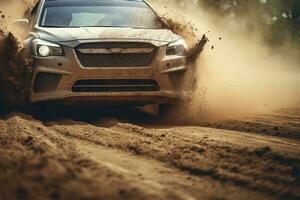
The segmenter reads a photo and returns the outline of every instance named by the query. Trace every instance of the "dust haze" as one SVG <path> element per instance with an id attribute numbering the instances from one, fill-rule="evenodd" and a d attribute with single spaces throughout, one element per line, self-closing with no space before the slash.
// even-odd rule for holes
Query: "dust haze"
<path id="1" fill-rule="evenodd" d="M 10 26 L 13 20 L 19 19 L 22 18 L 23 15 L 26 10 L 31 4 L 29 1 L 25 0 L 13 0 L 15 1 L 7 0 L 1 0 L 0 3 L 1 17 L 0 22 L 1 20 L 1 29 L 3 30 L 7 30 L 12 27 Z"/>
<path id="2" fill-rule="evenodd" d="M 33 3 L 37 1 L 35 0 L 12 0 L 14 1 L 8 0 L 1 0 L 0 3 L 0 12 L 1 10 L 0 17 L 0 27 L 1 31 L 6 32 L 11 32 L 15 35 L 14 36 L 18 38 L 20 42 L 26 38 L 28 34 L 28 30 L 24 30 L 24 27 L 19 27 L 21 28 L 12 25 L 13 21 L 15 20 L 22 19 L 25 12 L 35 4 Z"/>
<path id="3" fill-rule="evenodd" d="M 253 32 L 245 32 L 242 28 L 243 24 L 242 20 L 236 22 L 219 17 L 213 13 L 208 13 L 202 8 L 196 8 L 192 5 L 187 8 L 180 8 L 174 2 L 166 1 L 155 1 L 149 1 L 155 8 L 158 14 L 176 21 L 183 24 L 184 29 L 181 29 L 179 34 L 186 38 L 190 46 L 194 42 L 200 39 L 204 33 L 209 40 L 203 51 L 197 58 L 196 65 L 197 86 L 194 92 L 191 104 L 187 106 L 188 112 L 185 112 L 186 117 L 195 122 L 199 121 L 233 119 L 242 117 L 250 114 L 267 113 L 286 107 L 298 106 L 300 99 L 300 73 L 299 62 L 291 55 L 295 55 L 296 50 L 288 47 L 292 46 L 287 43 L 283 45 L 275 51 L 268 47 L 263 40 L 261 30 L 256 30 Z"/>

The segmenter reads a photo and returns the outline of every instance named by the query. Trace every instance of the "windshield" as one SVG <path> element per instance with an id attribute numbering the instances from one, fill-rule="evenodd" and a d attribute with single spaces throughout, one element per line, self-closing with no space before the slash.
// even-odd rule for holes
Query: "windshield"
<path id="1" fill-rule="evenodd" d="M 49 1 L 45 3 L 40 23 L 40 26 L 47 27 L 121 27 L 140 28 L 144 28 L 155 29 L 163 27 L 150 7 L 144 2 L 116 1 L 109 2 L 105 1 L 73 1 Z"/>

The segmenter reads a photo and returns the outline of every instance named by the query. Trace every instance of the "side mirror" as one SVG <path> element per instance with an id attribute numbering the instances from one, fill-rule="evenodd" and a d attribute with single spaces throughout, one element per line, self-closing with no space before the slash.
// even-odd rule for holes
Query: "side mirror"
<path id="1" fill-rule="evenodd" d="M 21 28 L 25 28 L 28 27 L 29 23 L 29 20 L 27 19 L 18 19 L 20 20 L 16 20 L 12 22 L 12 26 Z"/>

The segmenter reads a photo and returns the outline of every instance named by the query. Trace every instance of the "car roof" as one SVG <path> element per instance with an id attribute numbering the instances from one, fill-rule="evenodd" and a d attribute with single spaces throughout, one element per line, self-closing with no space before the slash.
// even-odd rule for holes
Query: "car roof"
<path id="1" fill-rule="evenodd" d="M 44 0 L 45 5 L 44 3 L 43 5 L 50 6 L 58 6 L 56 5 L 64 6 L 68 5 L 73 6 L 80 6 L 91 5 L 116 6 L 125 6 L 142 7 L 146 7 L 147 5 L 146 1 L 142 0 Z"/>
<path id="2" fill-rule="evenodd" d="M 59 1 L 64 2 L 62 1 L 66 2 L 67 1 L 78 2 L 82 1 L 83 2 L 88 0 L 33 0 L 31 3 L 31 5 L 29 5 L 27 10 L 24 12 L 24 16 L 28 16 L 32 11 L 33 9 L 37 8 L 38 5 L 42 2 L 61 2 Z M 144 0 L 91 0 L 89 1 L 98 2 L 96 1 L 103 2 L 114 2 L 112 1 L 121 2 L 127 2 L 125 1 L 132 2 L 147 2 Z"/>
<path id="3" fill-rule="evenodd" d="M 43 0 L 47 2 L 50 1 L 83 1 L 83 2 L 87 0 Z M 144 2 L 144 0 L 116 0 L 119 1 L 131 1 L 140 2 Z M 103 2 L 107 1 L 108 2 L 115 1 L 113 0 L 90 0 L 92 1 L 96 1 Z"/>
<path id="4" fill-rule="evenodd" d="M 101 3 L 105 4 L 109 3 L 114 4 L 119 4 L 119 3 L 123 5 L 132 5 L 137 4 L 137 5 L 141 3 L 146 3 L 146 1 L 144 0 L 41 0 L 41 1 L 51 5 L 52 3 L 55 4 L 74 3 L 80 5 L 80 4 L 85 2 L 88 3 Z"/>

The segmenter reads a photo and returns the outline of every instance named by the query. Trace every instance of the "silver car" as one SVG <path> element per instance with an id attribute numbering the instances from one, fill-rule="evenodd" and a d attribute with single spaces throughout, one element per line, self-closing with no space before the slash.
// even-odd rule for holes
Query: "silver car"
<path id="1" fill-rule="evenodd" d="M 61 102 L 65 104 L 92 103 L 101 103 L 108 104 L 112 103 L 140 105 L 155 104 L 165 105 L 178 103 L 189 97 L 189 90 L 184 86 L 186 82 L 191 82 L 191 70 L 187 65 L 186 53 L 187 47 L 184 39 L 167 29 L 147 2 L 140 0 L 42 0 L 27 14 L 26 18 L 17 22 L 22 23 L 27 23 L 31 30 L 30 37 L 24 42 L 34 61 L 34 75 L 32 86 L 31 102 Z"/>

